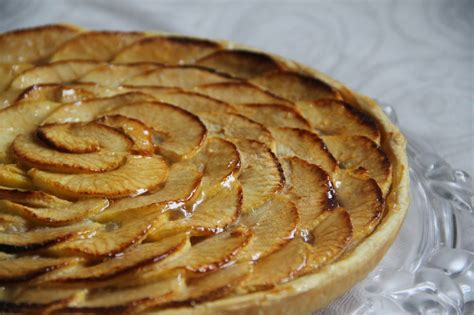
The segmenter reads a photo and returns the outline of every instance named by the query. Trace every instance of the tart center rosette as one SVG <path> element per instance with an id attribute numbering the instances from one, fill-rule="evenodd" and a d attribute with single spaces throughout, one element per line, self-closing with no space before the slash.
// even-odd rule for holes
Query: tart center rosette
<path id="1" fill-rule="evenodd" d="M 0 285 L 0 309 L 18 311 L 119 312 L 169 308 L 263 290 L 271 290 L 288 281 L 315 272 L 350 253 L 374 231 L 384 214 L 384 199 L 390 189 L 392 172 L 390 161 L 380 146 L 383 137 L 376 122 L 367 114 L 357 109 L 342 92 L 328 83 L 298 69 L 292 63 L 254 51 L 228 48 L 223 43 L 176 36 L 157 36 L 144 33 L 108 32 L 81 32 L 69 26 L 49 26 L 0 35 L 0 92 L 0 201 Z"/>

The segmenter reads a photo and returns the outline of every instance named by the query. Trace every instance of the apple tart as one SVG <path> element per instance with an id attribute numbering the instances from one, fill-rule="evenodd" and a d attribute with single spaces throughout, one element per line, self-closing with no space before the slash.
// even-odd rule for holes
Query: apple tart
<path id="1" fill-rule="evenodd" d="M 302 314 L 321 308 L 353 286 L 377 264 L 395 238 L 406 213 L 408 201 L 408 176 L 404 138 L 376 103 L 315 70 L 283 58 L 232 43 L 160 33 L 90 31 L 67 25 L 51 25 L 2 33 L 0 41 L 0 312 L 135 313 L 186 314 L 229 313 Z"/>

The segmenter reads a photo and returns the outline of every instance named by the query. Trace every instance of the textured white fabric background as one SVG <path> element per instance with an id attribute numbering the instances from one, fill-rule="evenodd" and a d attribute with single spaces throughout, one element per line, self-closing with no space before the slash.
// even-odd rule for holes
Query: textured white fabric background
<path id="1" fill-rule="evenodd" d="M 206 37 L 227 39 L 261 48 L 301 62 L 319 69 L 351 87 L 394 107 L 398 114 L 402 127 L 414 136 L 431 144 L 435 151 L 455 167 L 463 169 L 474 175 L 474 0 L 393 0 L 367 1 L 360 0 L 272 1 L 213 1 L 209 0 L 185 1 L 123 1 L 0 0 L 0 31 L 21 27 L 58 22 L 69 22 L 92 28 L 130 30 L 162 30 Z M 351 305 L 351 301 L 357 301 L 357 290 L 338 300 L 338 313 L 332 308 L 326 310 L 326 314 L 339 313 Z M 392 253 L 407 252 L 397 250 L 398 246 L 406 246 L 411 240 L 401 239 L 395 245 Z M 397 257 L 389 254 L 387 259 L 395 261 Z M 400 233 L 406 236 L 411 233 Z"/>
<path id="2" fill-rule="evenodd" d="M 227 39 L 264 49 L 318 68 L 351 87 L 394 107 L 399 114 L 401 125 L 421 139 L 433 145 L 434 149 L 452 165 L 474 175 L 474 0 L 371 0 L 261 1 L 207 1 L 122 1 L 0 0 L 0 31 L 21 27 L 63 21 L 100 29 L 163 30 L 201 36 Z"/>

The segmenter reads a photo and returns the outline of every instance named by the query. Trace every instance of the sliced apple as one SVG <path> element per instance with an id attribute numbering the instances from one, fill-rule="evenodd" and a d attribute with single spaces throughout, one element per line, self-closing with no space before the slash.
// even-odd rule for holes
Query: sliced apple
<path id="1" fill-rule="evenodd" d="M 12 80 L 22 72 L 32 67 L 33 67 L 33 65 L 25 63 L 11 64 L 1 64 L 0 62 L 0 92 L 2 92 L 8 88 Z"/>
<path id="2" fill-rule="evenodd" d="M 190 282 L 187 288 L 186 293 L 181 299 L 181 303 L 193 304 L 216 299 L 220 298 L 233 292 L 237 289 L 240 283 L 244 281 L 251 274 L 253 269 L 252 264 L 246 263 L 237 263 L 201 277 L 193 280 Z"/>
<path id="3" fill-rule="evenodd" d="M 219 113 L 215 114 L 211 112 L 200 113 L 200 117 L 208 129 L 210 134 L 213 135 L 230 139 L 246 139 L 258 141 L 265 144 L 270 147 L 274 147 L 273 138 L 269 130 L 262 125 L 249 119 L 246 117 L 239 114 L 229 113 Z"/>
<path id="4" fill-rule="evenodd" d="M 278 157 L 285 157 L 296 156 L 318 166 L 331 175 L 336 170 L 337 162 L 327 149 L 325 144 L 318 135 L 308 130 L 293 128 L 270 128 L 272 134 L 276 141 L 276 153 Z"/>
<path id="5" fill-rule="evenodd" d="M 116 90 L 91 83 L 58 84 L 53 83 L 51 84 L 42 84 L 34 85 L 22 91 L 16 100 L 17 101 L 35 101 L 44 100 L 62 103 L 69 103 L 82 101 L 90 99 L 105 97 L 109 97 L 120 93 Z"/>
<path id="6" fill-rule="evenodd" d="M 346 212 L 344 208 L 337 208 L 328 212 L 325 219 L 313 229 L 312 234 L 313 239 L 312 242 L 312 255 L 308 256 L 306 271 L 311 272 L 320 268 L 323 266 L 332 262 L 341 256 L 348 247 L 351 241 L 353 234 L 353 226 L 351 222 L 351 216 Z"/>
<path id="7" fill-rule="evenodd" d="M 21 96 L 22 92 L 21 90 L 7 90 L 1 93 L 0 94 L 0 110 L 7 108 L 14 104 L 20 96 Z"/>
<path id="8" fill-rule="evenodd" d="M 2 233 L 19 232 L 23 232 L 28 230 L 31 226 L 30 222 L 29 222 L 20 216 L 8 214 L 6 213 L 0 213 L 0 232 Z"/>
<path id="9" fill-rule="evenodd" d="M 328 84 L 316 78 L 307 76 L 296 72 L 281 70 L 262 74 L 262 75 L 252 79 L 251 82 L 263 88 L 268 90 L 274 94 L 294 102 L 316 100 L 324 98 L 339 98 L 339 93 Z"/>
<path id="10" fill-rule="evenodd" d="M 226 73 L 239 78 L 249 79 L 267 72 L 279 70 L 284 66 L 271 57 L 265 54 L 257 52 L 237 49 L 233 49 L 231 50 L 219 50 L 198 60 L 197 64 Z"/>
<path id="11" fill-rule="evenodd" d="M 154 269 L 160 273 L 179 268 L 183 268 L 192 273 L 205 273 L 217 270 L 232 261 L 237 254 L 247 245 L 253 234 L 241 227 L 240 227 L 212 236 L 192 246 L 189 251 L 173 260 L 169 261 L 163 261 L 163 263 L 155 265 Z"/>
<path id="12" fill-rule="evenodd" d="M 235 142 L 240 153 L 242 167 L 240 175 L 238 179 L 242 185 L 244 194 L 243 211 L 245 213 L 250 211 L 259 207 L 272 198 L 274 194 L 282 190 L 284 186 L 285 179 L 281 165 L 272 151 L 265 145 L 259 142 L 248 140 L 240 140 Z"/>
<path id="13" fill-rule="evenodd" d="M 63 60 L 87 60 L 106 61 L 110 60 L 121 50 L 132 43 L 141 39 L 145 36 L 143 33 L 137 32 L 123 32 L 97 31 L 93 32 L 89 31 L 89 32 L 82 33 L 65 43 L 55 52 L 51 58 L 52 62 Z"/>
<path id="14" fill-rule="evenodd" d="M 144 266 L 151 263 L 157 263 L 169 257 L 174 253 L 182 249 L 188 241 L 188 236 L 184 234 L 180 234 L 161 240 L 160 242 L 142 243 L 127 250 L 120 256 L 105 260 L 100 263 L 90 266 L 84 266 L 57 274 L 51 281 L 62 282 L 94 281 L 105 280 L 126 272 L 133 269 Z"/>
<path id="15" fill-rule="evenodd" d="M 79 31 L 76 27 L 56 24 L 18 30 L 0 34 L 0 63 L 12 63 L 35 62 L 40 62 L 45 60 L 65 42 L 75 36 Z"/>
<path id="16" fill-rule="evenodd" d="M 173 164 L 170 168 L 168 177 L 164 185 L 160 190 L 139 196 L 117 200 L 105 211 L 94 218 L 95 221 L 104 222 L 111 220 L 119 214 L 130 209 L 149 206 L 155 204 L 161 204 L 164 210 L 179 208 L 187 201 L 194 197 L 199 190 L 201 184 L 202 174 L 190 161 L 181 161 Z"/>
<path id="17" fill-rule="evenodd" d="M 56 109 L 61 106 L 61 104 L 47 101 L 40 101 L 38 102 L 24 102 L 16 104 L 0 111 L 0 121 L 2 122 L 0 126 L 0 163 L 8 163 L 13 161 L 13 155 L 10 149 L 12 143 L 17 136 L 23 134 L 27 134 L 33 132 L 42 121 L 51 113 Z"/>
<path id="18" fill-rule="evenodd" d="M 391 184 L 392 174 L 392 169 L 390 161 L 384 151 L 378 145 L 368 138 L 363 136 L 325 136 L 322 137 L 332 155 L 338 160 L 342 168 L 349 169 L 356 171 L 362 169 L 367 171 L 368 175 L 376 180 L 382 191 L 385 196 L 387 194 Z"/>
<path id="19" fill-rule="evenodd" d="M 33 136 L 20 135 L 15 140 L 12 147 L 13 152 L 17 160 L 30 167 L 34 167 L 40 169 L 54 172 L 71 173 L 83 173 L 102 172 L 114 170 L 124 164 L 127 156 L 127 152 L 115 152 L 106 150 L 102 151 L 80 154 L 75 154 L 58 151 L 49 147 Z"/>
<path id="20" fill-rule="evenodd" d="M 154 147 L 152 137 L 152 133 L 149 127 L 140 121 L 136 119 L 131 118 L 119 115 L 108 115 L 98 118 L 96 122 L 113 128 L 118 130 L 125 135 L 131 140 L 133 144 L 131 148 L 132 153 L 136 154 L 149 156 L 154 153 Z"/>
<path id="21" fill-rule="evenodd" d="M 284 159 L 282 164 L 285 172 L 286 184 L 287 187 L 285 192 L 295 204 L 298 210 L 300 217 L 299 228 L 305 233 L 313 229 L 319 222 L 321 214 L 336 207 L 337 203 L 334 189 L 330 179 L 329 175 L 317 166 L 299 158 L 294 157 Z"/>
<path id="22" fill-rule="evenodd" d="M 240 222 L 251 230 L 253 234 L 253 238 L 249 244 L 239 255 L 239 260 L 258 260 L 274 252 L 290 241 L 295 235 L 299 218 L 298 211 L 295 205 L 285 197 L 281 196 L 276 196 L 271 200 L 259 208 L 255 209 L 248 213 L 241 216 Z"/>
<path id="23" fill-rule="evenodd" d="M 110 203 L 105 199 L 100 199 L 95 198 L 91 199 L 84 199 L 73 203 L 69 202 L 65 205 L 58 206 L 54 204 L 52 204 L 46 207 L 34 207 L 25 205 L 23 201 L 15 202 L 8 200 L 0 200 L 0 204 L 4 211 L 8 211 L 22 216 L 30 221 L 40 224 L 50 226 L 56 226 L 65 225 L 80 221 L 96 214 L 105 209 Z"/>
<path id="24" fill-rule="evenodd" d="M 277 104 L 247 104 L 238 106 L 239 112 L 245 116 L 267 127 L 286 127 L 293 128 L 310 129 L 310 125 L 306 119 L 302 117 L 300 113 L 296 109 Z"/>
<path id="25" fill-rule="evenodd" d="M 32 185 L 31 181 L 26 172 L 15 164 L 0 164 L 0 186 L 12 188 L 27 189 L 25 190 L 32 189 Z"/>
<path id="26" fill-rule="evenodd" d="M 124 81 L 124 85 L 139 86 L 153 86 L 176 87 L 187 89 L 200 85 L 222 82 L 231 82 L 236 80 L 224 75 L 220 74 L 212 70 L 195 66 L 167 66 L 169 67 L 158 68 L 130 78 Z"/>
<path id="27" fill-rule="evenodd" d="M 70 202 L 65 200 L 60 199 L 54 196 L 41 191 L 25 191 L 13 189 L 6 189 L 0 188 L 0 199 L 4 199 L 23 204 L 24 205 L 38 208 L 51 206 L 56 207 L 61 207 L 70 205 Z"/>
<path id="28" fill-rule="evenodd" d="M 62 267 L 72 262 L 73 260 L 69 258 L 49 258 L 34 256 L 27 256 L 17 257 L 13 256 L 12 258 L 0 260 L 0 283 L 4 284 L 7 283 L 17 282 L 29 280 L 39 275 L 41 275 Z"/>
<path id="29" fill-rule="evenodd" d="M 240 154 L 236 146 L 232 142 L 218 138 L 209 138 L 206 145 L 192 160 L 195 165 L 203 172 L 202 184 L 202 188 L 206 195 L 211 196 L 220 189 L 228 185 L 239 176 L 241 167 Z"/>
<path id="30" fill-rule="evenodd" d="M 166 162 L 160 157 L 156 156 L 152 157 L 128 156 L 124 165 L 117 169 L 109 172 L 101 173 L 79 174 L 62 174 L 49 172 L 36 169 L 32 169 L 28 172 L 33 181 L 34 185 L 44 190 L 66 198 L 99 197 L 117 198 L 126 196 L 142 194 L 149 190 L 155 189 L 166 180 L 168 173 L 168 168 Z"/>
<path id="31" fill-rule="evenodd" d="M 128 93 L 120 94 L 115 96 L 92 99 L 70 104 L 65 104 L 52 113 L 42 124 L 46 124 L 76 122 L 88 122 L 100 117 L 103 113 L 119 107 L 125 105 L 144 102 L 153 100 L 153 96 L 138 92 L 130 92 Z"/>
<path id="32" fill-rule="evenodd" d="M 332 135 L 336 134 L 365 136 L 379 144 L 381 135 L 376 121 L 368 115 L 358 110 L 349 104 L 342 101 L 331 99 L 316 100 L 318 101 L 298 103 L 297 106 L 300 111 L 315 129 L 326 135 Z"/>
<path id="33" fill-rule="evenodd" d="M 14 290 L 14 292 L 8 300 L 9 301 L 0 301 L 0 309 L 7 312 L 20 313 L 50 314 L 72 303 L 74 303 L 84 298 L 86 291 L 85 289 L 74 289 L 62 288 L 59 290 L 55 288 L 29 287 L 20 291 Z"/>
<path id="34" fill-rule="evenodd" d="M 130 105 L 126 105 L 106 113 L 107 115 L 117 114 L 137 119 L 143 122 L 148 126 L 152 126 L 155 132 L 156 144 L 158 152 L 163 155 L 174 160 L 185 159 L 192 157 L 200 148 L 204 144 L 207 134 L 206 128 L 198 117 L 178 107 L 169 104 L 157 102 L 149 102 L 145 103 L 139 103 Z"/>
<path id="35" fill-rule="evenodd" d="M 83 224 L 77 224 L 64 227 L 46 228 L 38 228 L 27 231 L 15 232 L 8 232 L 0 233 L 0 250 L 7 252 L 19 252 L 40 249 L 54 244 L 63 242 L 75 236 L 88 234 L 95 231 L 98 227 L 98 225 L 93 223 L 85 223 Z"/>
<path id="36" fill-rule="evenodd" d="M 90 82 L 104 86 L 113 87 L 117 87 L 119 86 L 128 79 L 149 71 L 162 67 L 158 64 L 152 63 L 142 63 L 138 64 L 105 64 L 97 67 L 92 70 L 80 78 L 79 82 Z"/>
<path id="37" fill-rule="evenodd" d="M 285 245 L 282 248 L 258 261 L 255 266 L 253 271 L 245 281 L 241 285 L 242 288 L 247 291 L 253 291 L 269 289 L 278 284 L 290 281 L 298 275 L 306 266 L 308 258 L 311 254 L 312 248 L 310 245 L 304 242 L 299 238 L 295 238 Z"/>
<path id="38" fill-rule="evenodd" d="M 71 153 L 86 153 L 99 151 L 101 149 L 117 152 L 129 151 L 131 145 L 131 141 L 121 133 L 110 127 L 92 122 L 87 124 L 79 123 L 53 124 L 40 126 L 37 131 L 38 137 L 51 146 L 61 151 Z"/>
<path id="39" fill-rule="evenodd" d="M 121 63 L 146 62 L 155 62 L 175 65 L 192 63 L 203 56 L 213 52 L 220 48 L 220 44 L 208 40 L 175 36 L 157 36 L 143 39 L 132 44 L 124 49 L 115 57 L 114 61 Z"/>
<path id="40" fill-rule="evenodd" d="M 376 182 L 376 181 L 363 174 L 355 174 L 345 170 L 341 170 L 334 175 L 333 180 L 335 184 L 337 199 L 342 207 L 349 213 L 353 227 L 353 233 L 352 244 L 356 245 L 364 238 L 371 234 L 381 220 L 384 209 L 384 201 L 382 192 Z"/>
<path id="41" fill-rule="evenodd" d="M 100 63 L 92 61 L 59 61 L 61 62 L 52 63 L 36 67 L 26 70 L 11 81 L 11 88 L 21 90 L 36 84 L 55 83 L 67 83 L 75 81 L 91 70 L 100 65 Z"/>
<path id="42" fill-rule="evenodd" d="M 167 216 L 162 214 L 154 209 L 148 209 L 141 214 L 139 210 L 129 213 L 113 222 L 100 226 L 93 235 L 87 238 L 80 238 L 71 240 L 57 245 L 49 249 L 53 253 L 61 255 L 65 253 L 68 254 L 81 254 L 94 257 L 112 257 L 123 252 L 132 245 L 139 244 L 145 239 L 150 230 L 161 225 L 167 220 Z"/>
<path id="43" fill-rule="evenodd" d="M 195 91 L 225 102 L 233 105 L 242 104 L 262 103 L 263 104 L 279 104 L 292 107 L 295 105 L 289 101 L 279 97 L 256 86 L 246 82 L 224 82 L 222 83 L 218 83 L 203 85 L 195 88 Z"/>
<path id="44" fill-rule="evenodd" d="M 150 308 L 165 304 L 182 295 L 185 289 L 185 281 L 183 277 L 179 276 L 174 276 L 146 285 L 127 288 L 116 288 L 114 289 L 94 291 L 90 292 L 84 300 L 78 301 L 61 310 L 67 312 L 92 313 L 103 313 L 114 314 L 121 313 L 137 314 Z"/>
<path id="45" fill-rule="evenodd" d="M 204 193 L 197 202 L 192 205 L 192 215 L 178 220 L 170 221 L 165 224 L 161 228 L 156 230 L 149 235 L 149 239 L 154 240 L 163 238 L 169 235 L 173 235 L 180 232 L 187 231 L 191 231 L 191 235 L 209 235 L 223 232 L 229 226 L 237 221 L 240 214 L 242 203 L 242 188 L 238 183 L 234 183 L 230 188 L 221 189 L 218 193 L 213 196 L 207 196 Z"/>
<path id="46" fill-rule="evenodd" d="M 217 114 L 223 112 L 228 113 L 232 112 L 236 112 L 236 109 L 232 106 L 226 103 L 212 98 L 205 95 L 193 92 L 187 91 L 173 91 L 159 90 L 159 93 L 153 93 L 152 95 L 161 101 L 172 104 L 184 109 L 197 115 L 199 115 L 202 113 L 212 113 Z"/>

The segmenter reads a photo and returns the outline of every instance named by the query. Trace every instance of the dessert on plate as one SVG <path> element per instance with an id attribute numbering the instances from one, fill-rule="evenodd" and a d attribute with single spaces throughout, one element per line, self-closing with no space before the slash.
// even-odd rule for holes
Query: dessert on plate
<path id="1" fill-rule="evenodd" d="M 163 33 L 92 31 L 68 25 L 51 25 L 0 33 L 0 312 L 138 313 L 181 314 L 230 313 L 304 314 L 322 308 L 362 279 L 380 260 L 397 235 L 408 206 L 408 174 L 404 138 L 373 100 L 310 68 L 284 58 L 233 43 Z"/>

